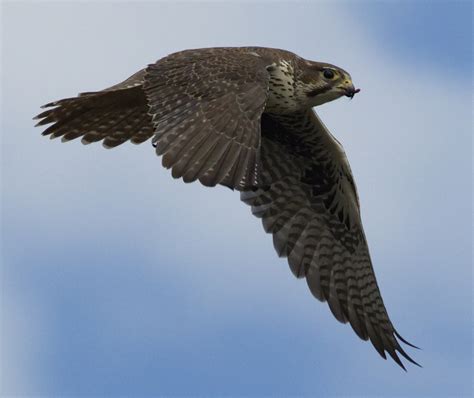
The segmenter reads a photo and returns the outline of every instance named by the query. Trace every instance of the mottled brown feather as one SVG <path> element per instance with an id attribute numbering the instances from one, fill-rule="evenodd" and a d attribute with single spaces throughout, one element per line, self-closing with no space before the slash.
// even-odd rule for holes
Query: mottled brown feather
<path id="1" fill-rule="evenodd" d="M 269 81 L 269 75 L 266 69 L 267 64 L 263 59 L 248 52 L 236 52 L 225 48 L 213 49 L 188 50 L 165 57 L 147 68 L 144 87 L 150 106 L 150 110 L 155 128 L 154 144 L 158 154 L 163 155 L 163 165 L 171 169 L 174 177 L 185 177 L 185 181 L 189 182 L 200 179 L 203 184 L 212 186 L 221 183 L 236 189 L 243 189 L 258 185 L 256 170 L 259 162 L 260 140 L 260 119 L 265 107 Z M 227 172 L 221 173 L 223 167 Z"/>
<path id="2" fill-rule="evenodd" d="M 344 323 L 349 322 L 357 335 L 364 340 L 370 339 L 375 348 L 384 359 L 386 351 L 398 365 L 405 369 L 397 354 L 416 364 L 403 350 L 397 341 L 398 334 L 390 321 L 379 291 L 372 266 L 360 218 L 357 193 L 347 161 L 341 147 L 335 141 L 330 144 L 327 140 L 331 138 L 312 110 L 301 114 L 285 115 L 264 115 L 262 122 L 261 176 L 265 188 L 241 192 L 241 199 L 252 207 L 252 213 L 262 218 L 265 231 L 273 234 L 275 249 L 279 255 L 287 257 L 292 272 L 298 277 L 306 277 L 309 289 L 317 299 L 328 302 L 329 307 L 335 318 Z M 334 193 L 334 186 L 345 187 L 343 191 Z M 337 212 L 343 212 L 343 218 Z"/>

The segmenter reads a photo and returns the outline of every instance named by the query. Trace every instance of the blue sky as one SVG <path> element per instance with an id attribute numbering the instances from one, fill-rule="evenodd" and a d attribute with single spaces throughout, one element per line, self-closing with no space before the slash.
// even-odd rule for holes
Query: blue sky
<path id="1" fill-rule="evenodd" d="M 306 3 L 43 3 L 2 3 L 2 144 L 1 393 L 6 396 L 34 395 L 39 396 L 358 396 L 423 397 L 470 396 L 472 363 L 471 152 L 472 112 L 471 6 L 469 2 L 310 2 Z M 110 86 L 156 59 L 184 48 L 222 46 L 257 45 L 289 49 L 309 59 L 330 62 L 349 70 L 361 92 L 352 102 L 342 99 L 317 109 L 324 121 L 346 148 L 359 190 L 364 223 L 378 280 L 392 320 L 402 335 L 423 350 L 407 350 L 424 368 L 408 367 L 408 374 L 380 358 L 370 344 L 360 341 L 348 326 L 335 322 L 326 305 L 314 300 L 303 281 L 294 279 L 285 261 L 276 257 L 269 237 L 236 194 L 225 188 L 210 189 L 173 180 L 147 143 L 137 146 L 127 144 L 108 152 L 99 145 L 63 144 L 43 138 L 31 119 L 45 102 Z"/>

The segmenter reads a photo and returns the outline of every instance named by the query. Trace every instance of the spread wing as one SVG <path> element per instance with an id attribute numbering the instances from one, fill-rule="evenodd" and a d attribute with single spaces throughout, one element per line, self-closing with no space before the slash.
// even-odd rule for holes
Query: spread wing
<path id="1" fill-rule="evenodd" d="M 267 98 L 269 75 L 266 69 L 268 62 L 255 53 L 244 49 L 214 48 L 182 51 L 164 58 L 138 72 L 123 82 L 101 91 L 82 93 L 78 97 L 62 99 L 45 105 L 47 109 L 36 117 L 39 121 L 37 125 L 53 124 L 42 133 L 53 138 L 62 137 L 63 142 L 81 137 L 84 144 L 103 140 L 103 145 L 109 149 L 128 141 L 139 144 L 152 137 L 158 155 L 163 155 L 163 166 L 172 169 L 172 176 L 188 182 L 199 180 L 206 186 L 222 184 L 238 190 L 259 185 L 258 175 L 261 139 L 260 120 Z"/>
<path id="2" fill-rule="evenodd" d="M 205 185 L 212 186 L 220 183 L 237 189 L 258 185 L 258 170 L 261 140 L 260 135 L 260 121 L 267 97 L 269 77 L 264 60 L 256 54 L 245 52 L 238 52 L 234 49 L 218 48 L 210 49 L 188 50 L 165 57 L 147 68 L 144 87 L 149 104 L 155 130 L 153 142 L 159 155 L 163 155 L 163 165 L 171 170 L 174 178 L 182 177 L 186 183 L 198 179 Z"/>
<path id="3" fill-rule="evenodd" d="M 370 340 L 381 356 L 386 359 L 385 351 L 401 366 L 405 369 L 397 354 L 416 364 L 403 350 L 397 339 L 409 344 L 397 333 L 388 316 L 377 284 L 361 222 L 357 192 L 345 154 L 341 146 L 330 134 L 312 110 L 305 113 L 278 117 L 265 114 L 262 120 L 261 174 L 263 187 L 255 190 L 249 190 L 241 193 L 241 199 L 252 207 L 253 214 L 262 219 L 265 231 L 273 234 L 274 245 L 279 255 L 287 257 L 292 272 L 299 278 L 305 277 L 310 290 L 318 300 L 327 301 L 334 316 L 343 323 L 349 322 L 360 339 Z"/>

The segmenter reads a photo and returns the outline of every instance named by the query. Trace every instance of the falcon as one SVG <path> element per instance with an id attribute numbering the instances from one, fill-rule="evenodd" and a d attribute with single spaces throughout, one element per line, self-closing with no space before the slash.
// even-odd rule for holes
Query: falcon
<path id="1" fill-rule="evenodd" d="M 398 365 L 405 369 L 399 355 L 419 366 L 401 347 L 400 342 L 413 346 L 401 337 L 390 320 L 377 284 L 361 219 L 358 194 L 347 158 L 342 146 L 331 134 L 315 112 L 314 107 L 344 96 L 351 98 L 357 93 L 349 73 L 331 64 L 306 60 L 289 51 L 258 47 L 228 47 L 186 50 L 169 55 L 139 71 L 121 83 L 100 91 L 81 93 L 76 97 L 59 100 L 42 106 L 48 109 L 36 116 L 38 126 L 53 123 L 41 134 L 68 141 L 81 137 L 83 145 L 101 141 L 104 147 L 113 148 L 127 141 L 138 144 L 150 139 L 165 168 L 171 169 L 172 176 L 187 182 L 199 181 L 206 186 L 222 185 L 240 192 L 241 200 L 250 206 L 253 214 L 262 219 L 264 230 L 273 235 L 274 246 L 279 256 L 287 257 L 290 269 L 297 278 L 305 278 L 310 291 L 319 300 L 327 303 L 335 318 L 343 323 L 348 323 L 362 340 L 369 340 L 385 360 L 387 352 Z"/>

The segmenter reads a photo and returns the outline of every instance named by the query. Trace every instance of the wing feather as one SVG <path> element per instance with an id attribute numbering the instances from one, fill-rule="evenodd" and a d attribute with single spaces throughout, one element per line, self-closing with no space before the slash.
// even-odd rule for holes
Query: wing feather
<path id="1" fill-rule="evenodd" d="M 386 311 L 375 277 L 361 221 L 357 193 L 347 159 L 341 146 L 330 134 L 312 110 L 304 113 L 280 116 L 263 114 L 262 123 L 261 172 L 262 188 L 241 192 L 241 199 L 252 207 L 252 213 L 261 218 L 266 232 L 272 233 L 275 249 L 280 256 L 286 256 L 291 270 L 298 278 L 305 277 L 310 291 L 318 300 L 327 301 L 331 312 L 340 322 L 349 323 L 356 334 L 363 340 L 369 340 L 380 355 L 386 359 L 386 353 L 405 370 L 398 354 L 416 364 L 404 351 L 397 340 L 404 342 L 395 330 Z"/>
<path id="2" fill-rule="evenodd" d="M 269 75 L 264 61 L 244 50 L 239 52 L 234 49 L 218 48 L 212 49 L 189 50 L 170 55 L 149 66 L 146 70 L 144 86 L 155 128 L 154 144 L 158 155 L 163 155 L 163 166 L 171 168 L 173 177 L 183 177 L 187 183 L 198 179 L 204 184 L 212 186 L 220 183 L 239 190 L 258 185 L 257 176 L 260 146 L 260 120 L 267 99 Z"/>

